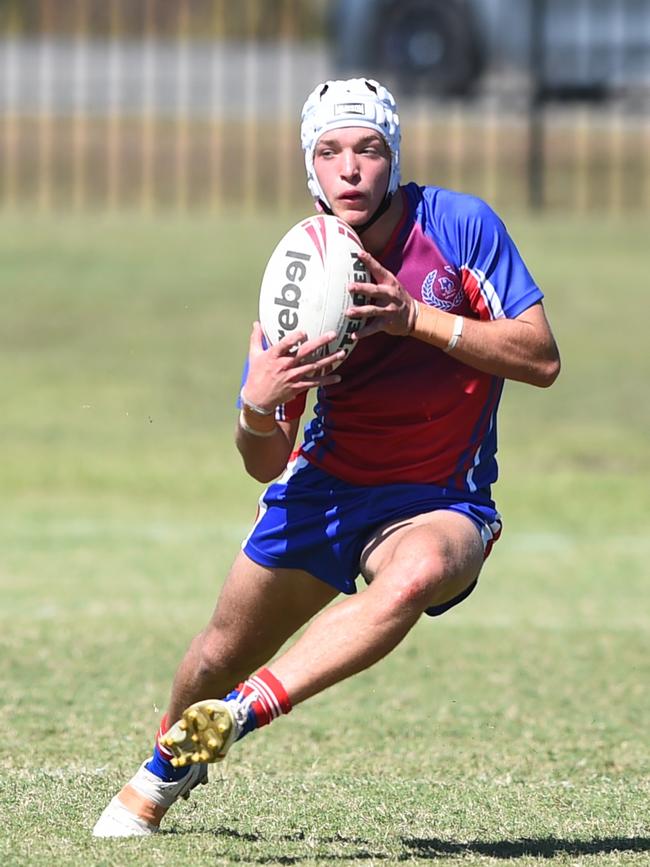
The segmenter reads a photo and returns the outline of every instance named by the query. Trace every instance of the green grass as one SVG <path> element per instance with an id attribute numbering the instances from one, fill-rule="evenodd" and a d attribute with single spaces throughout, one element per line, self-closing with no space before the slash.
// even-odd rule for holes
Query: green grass
<path id="1" fill-rule="evenodd" d="M 231 221 L 121 218 L 44 220 L 18 216 L 2 218 L 0 380 L 2 384 L 0 556 L 0 720 L 3 744 L 0 754 L 0 864 L 390 864 L 641 865 L 650 862 L 648 723 L 650 716 L 650 594 L 648 587 L 650 488 L 650 357 L 647 336 L 648 220 L 533 220 L 514 215 L 510 228 L 546 293 L 548 310 L 563 353 L 563 375 L 549 392 L 509 384 L 501 414 L 501 480 L 495 490 L 506 530 L 484 571 L 479 591 L 439 622 L 421 622 L 398 650 L 377 667 L 317 697 L 234 751 L 216 783 L 170 813 L 164 834 L 147 841 L 93 841 L 89 830 L 102 807 L 147 753 L 178 657 L 210 612 L 218 588 L 254 513 L 259 486 L 244 476 L 231 441 L 235 398 L 261 271 L 272 245 L 291 216 Z"/>

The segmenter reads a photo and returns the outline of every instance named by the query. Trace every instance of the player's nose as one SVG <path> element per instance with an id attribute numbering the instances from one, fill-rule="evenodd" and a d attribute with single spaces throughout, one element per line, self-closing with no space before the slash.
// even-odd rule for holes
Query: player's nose
<path id="1" fill-rule="evenodd" d="M 345 149 L 341 155 L 341 176 L 346 179 L 358 177 L 359 173 L 359 167 L 358 158 L 355 152 L 350 149 Z"/>

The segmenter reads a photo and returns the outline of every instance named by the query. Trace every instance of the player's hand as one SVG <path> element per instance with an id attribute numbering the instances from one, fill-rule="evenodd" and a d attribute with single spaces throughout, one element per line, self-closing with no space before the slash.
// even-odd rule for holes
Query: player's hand
<path id="1" fill-rule="evenodd" d="M 317 357 L 336 337 L 333 331 L 308 341 L 305 332 L 293 332 L 268 349 L 264 349 L 262 329 L 259 322 L 254 322 L 249 345 L 249 364 L 248 375 L 242 392 L 244 399 L 261 408 L 270 412 L 278 406 L 291 400 L 311 388 L 333 384 L 340 382 L 340 375 L 330 372 L 331 366 L 340 362 L 345 356 L 345 350 Z"/>
<path id="2" fill-rule="evenodd" d="M 369 318 L 368 322 L 352 336 L 356 340 L 381 331 L 398 336 L 406 336 L 412 331 L 417 314 L 416 303 L 393 274 L 385 268 L 367 251 L 361 251 L 359 256 L 376 283 L 351 283 L 348 288 L 351 294 L 362 293 L 368 297 L 368 303 L 364 305 L 353 305 L 345 313 L 351 319 Z"/>

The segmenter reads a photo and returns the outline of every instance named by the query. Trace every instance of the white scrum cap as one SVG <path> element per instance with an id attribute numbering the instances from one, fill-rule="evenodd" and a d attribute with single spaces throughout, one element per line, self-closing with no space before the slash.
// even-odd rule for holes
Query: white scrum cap
<path id="1" fill-rule="evenodd" d="M 327 131 L 347 127 L 362 127 L 374 130 L 383 135 L 391 154 L 391 167 L 387 195 L 391 195 L 398 189 L 400 178 L 400 126 L 396 103 L 391 93 L 375 80 L 362 78 L 345 80 L 331 80 L 318 85 L 311 93 L 303 106 L 301 128 L 301 142 L 305 157 L 308 187 L 313 197 L 322 201 L 329 207 L 330 203 L 326 199 L 315 174 L 313 159 L 317 141 Z"/>

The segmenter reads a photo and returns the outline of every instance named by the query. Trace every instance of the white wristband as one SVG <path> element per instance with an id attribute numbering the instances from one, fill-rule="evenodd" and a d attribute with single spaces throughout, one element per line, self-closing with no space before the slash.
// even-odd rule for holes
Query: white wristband
<path id="1" fill-rule="evenodd" d="M 455 348 L 459 341 L 463 333 L 464 319 L 461 315 L 456 315 L 454 322 L 453 331 L 445 351 L 449 352 Z"/>
<path id="2" fill-rule="evenodd" d="M 268 410 L 263 408 L 258 405 L 251 402 L 245 397 L 242 390 L 240 393 L 240 398 L 241 402 L 251 409 L 255 413 L 259 415 L 268 416 L 274 414 L 275 410 L 274 409 Z"/>
<path id="3" fill-rule="evenodd" d="M 275 435 L 276 431 L 280 428 L 276 427 L 269 431 L 259 431 L 250 426 L 246 421 L 243 410 L 241 410 L 239 418 L 239 424 L 242 430 L 253 436 L 261 438 L 269 438 Z"/>

